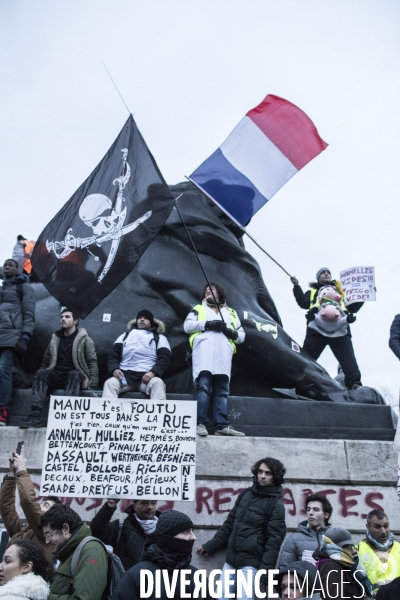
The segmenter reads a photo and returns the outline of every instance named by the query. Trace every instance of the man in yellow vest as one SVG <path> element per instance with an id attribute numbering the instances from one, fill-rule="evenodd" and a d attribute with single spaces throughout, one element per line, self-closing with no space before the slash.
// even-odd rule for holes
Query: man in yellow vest
<path id="1" fill-rule="evenodd" d="M 383 511 L 375 509 L 368 513 L 366 528 L 367 526 L 366 538 L 359 543 L 358 552 L 360 561 L 365 568 L 374 591 L 378 590 L 382 586 L 390 582 L 394 579 L 400 576 L 400 544 L 394 539 L 394 535 L 390 531 L 389 522 L 387 516 Z"/>
<path id="2" fill-rule="evenodd" d="M 193 377 L 195 385 L 195 399 L 198 403 L 197 428 L 197 436 L 207 436 L 208 412 L 210 397 L 213 404 L 213 414 L 215 435 L 222 436 L 244 436 L 245 434 L 234 429 L 228 422 L 227 405 L 232 358 L 236 350 L 236 344 L 244 342 L 245 334 L 236 311 L 226 305 L 226 294 L 222 287 L 214 282 L 210 286 L 206 285 L 203 292 L 203 299 L 201 304 L 194 306 L 184 322 L 184 330 L 189 336 L 189 342 L 193 352 Z"/>
<path id="3" fill-rule="evenodd" d="M 363 302 L 350 304 L 346 309 L 348 314 L 342 327 L 334 331 L 330 332 L 320 330 L 316 321 L 316 306 L 318 298 L 318 291 L 324 286 L 330 285 L 341 291 L 340 282 L 333 280 L 330 269 L 323 267 L 316 273 L 316 281 L 310 284 L 311 289 L 304 293 L 296 277 L 292 275 L 290 279 L 293 284 L 293 291 L 297 304 L 304 309 L 308 309 L 307 316 L 307 330 L 303 348 L 316 362 L 327 345 L 330 347 L 341 367 L 345 376 L 345 385 L 350 390 L 354 390 L 362 386 L 361 375 L 354 352 L 350 331 L 348 324 L 353 323 L 356 319 L 353 313 L 357 312 L 362 306 Z"/>

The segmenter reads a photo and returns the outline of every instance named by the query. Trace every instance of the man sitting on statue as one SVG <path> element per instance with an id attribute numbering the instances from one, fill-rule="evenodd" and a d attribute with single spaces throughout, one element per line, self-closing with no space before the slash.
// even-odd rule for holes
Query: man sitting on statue
<path id="1" fill-rule="evenodd" d="M 229 385 L 233 355 L 236 351 L 236 344 L 242 343 L 245 338 L 245 333 L 235 310 L 226 305 L 226 294 L 222 287 L 214 282 L 204 287 L 202 303 L 194 306 L 184 322 L 184 330 L 189 336 L 189 343 L 193 351 L 193 375 L 198 412 L 197 421 L 197 436 L 207 436 L 208 412 L 210 398 L 213 403 L 214 430 L 216 436 L 244 436 L 245 434 L 236 430 L 229 424 L 227 410 L 227 401 L 230 389 Z"/>
<path id="2" fill-rule="evenodd" d="M 345 375 L 345 385 L 350 390 L 354 390 L 362 386 L 361 375 L 355 356 L 350 333 L 349 323 L 353 323 L 356 319 L 353 313 L 358 312 L 364 302 L 354 303 L 346 307 L 347 315 L 343 320 L 342 326 L 331 331 L 326 328 L 322 329 L 316 318 L 318 291 L 325 286 L 333 286 L 343 299 L 343 292 L 339 281 L 333 280 L 329 268 L 323 267 L 316 274 L 316 282 L 310 284 L 312 289 L 304 293 L 296 277 L 292 276 L 290 279 L 294 286 L 293 291 L 297 304 L 304 309 L 308 309 L 307 316 L 307 330 L 303 348 L 314 360 L 318 360 L 324 349 L 328 345 L 340 364 Z"/>
<path id="3" fill-rule="evenodd" d="M 110 378 L 106 380 L 103 389 L 102 397 L 116 398 L 121 393 L 132 391 L 139 391 L 146 394 L 155 400 L 166 400 L 166 386 L 162 378 L 171 363 L 171 351 L 169 343 L 165 335 L 165 327 L 163 323 L 155 318 L 149 310 L 143 309 L 138 312 L 136 319 L 129 322 L 127 331 L 116 339 L 107 361 Z"/>
<path id="4" fill-rule="evenodd" d="M 81 389 L 85 390 L 97 387 L 98 383 L 98 363 L 94 344 L 84 328 L 78 329 L 79 320 L 71 311 L 64 307 L 61 312 L 61 329 L 55 332 L 52 336 L 43 358 L 42 363 L 33 380 L 31 413 L 20 428 L 42 427 L 42 408 L 49 389 L 65 388 L 68 396 L 79 396 Z"/>

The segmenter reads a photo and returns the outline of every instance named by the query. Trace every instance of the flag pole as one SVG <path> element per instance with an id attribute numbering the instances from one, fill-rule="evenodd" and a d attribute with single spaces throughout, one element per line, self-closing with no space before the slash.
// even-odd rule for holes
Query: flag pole
<path id="1" fill-rule="evenodd" d="M 265 254 L 278 266 L 290 277 L 291 277 L 290 273 L 288 273 L 280 263 L 279 263 L 268 253 L 266 251 L 246 230 L 245 228 L 241 228 L 243 232 L 247 235 L 260 250 Z"/>
<path id="2" fill-rule="evenodd" d="M 101 61 L 114 86 L 122 101 L 128 111 L 128 112 L 130 116 L 132 114 L 121 94 L 113 79 L 104 62 L 102 61 Z"/>
<path id="3" fill-rule="evenodd" d="M 189 176 L 184 176 L 194 185 L 206 196 L 211 200 L 242 230 L 262 251 L 290 277 L 292 276 L 285 270 L 283 266 L 278 263 L 271 255 L 267 253 L 265 249 L 261 247 L 259 243 L 254 239 L 240 223 L 233 218 L 227 210 L 223 207 L 209 194 L 193 180 Z"/>
<path id="4" fill-rule="evenodd" d="M 221 310 L 213 292 L 212 287 L 199 255 L 195 246 L 192 238 L 184 220 L 178 206 L 177 200 L 184 194 L 182 192 L 175 200 L 175 207 L 177 211 L 183 225 L 190 241 L 199 263 L 212 295 L 216 306 L 223 322 L 224 320 Z"/>

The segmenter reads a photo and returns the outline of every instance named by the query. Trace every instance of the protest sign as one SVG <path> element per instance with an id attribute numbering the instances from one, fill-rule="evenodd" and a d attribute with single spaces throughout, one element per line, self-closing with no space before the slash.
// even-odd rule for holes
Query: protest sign
<path id="1" fill-rule="evenodd" d="M 51 396 L 41 483 L 41 494 L 71 497 L 150 499 L 163 500 L 193 500 L 195 485 L 196 434 L 196 419 L 197 403 L 193 401 L 161 401 Z"/>
<path id="2" fill-rule="evenodd" d="M 344 300 L 346 305 L 356 302 L 374 301 L 376 300 L 374 267 L 368 266 L 366 267 L 353 267 L 340 272 L 340 279 L 342 287 L 344 291 L 345 298 Z"/>

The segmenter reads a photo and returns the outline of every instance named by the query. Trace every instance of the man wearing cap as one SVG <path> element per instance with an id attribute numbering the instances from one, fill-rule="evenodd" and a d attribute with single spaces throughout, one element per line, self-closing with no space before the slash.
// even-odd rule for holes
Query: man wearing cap
<path id="1" fill-rule="evenodd" d="M 193 544 L 196 538 L 193 532 L 193 524 L 190 518 L 184 513 L 174 510 L 169 510 L 164 512 L 159 516 L 155 531 L 156 542 L 146 546 L 143 552 L 141 562 L 131 568 L 123 575 L 116 591 L 112 596 L 112 600 L 139 600 L 144 597 L 152 599 L 159 598 L 164 599 L 186 597 L 181 595 L 181 570 L 187 571 L 184 576 L 186 583 L 184 590 L 188 598 L 192 598 L 195 586 L 194 581 L 194 574 L 197 569 L 190 564 L 192 553 Z M 156 574 L 158 570 L 166 570 L 170 586 L 174 587 L 169 594 L 166 589 L 164 575 L 162 573 L 159 594 L 156 588 Z M 153 593 L 149 595 L 147 593 L 148 586 L 152 584 Z"/>
<path id="2" fill-rule="evenodd" d="M 359 600 L 365 596 L 371 595 L 372 588 L 364 569 L 360 564 L 356 548 L 350 532 L 343 528 L 332 528 L 324 535 L 320 549 L 315 550 L 313 556 L 317 562 L 316 565 L 320 575 L 323 592 L 322 597 L 328 599 L 346 598 L 350 600 Z"/>
<path id="3" fill-rule="evenodd" d="M 366 569 L 368 577 L 375 591 L 400 576 L 400 544 L 394 539 L 394 535 L 390 530 L 390 525 L 386 514 L 382 510 L 374 509 L 368 513 L 366 527 L 367 527 L 366 536 L 360 543 L 358 547 L 358 552 L 360 557 L 360 561 Z"/>
<path id="4" fill-rule="evenodd" d="M 61 312 L 61 329 L 53 334 L 43 357 L 42 363 L 33 380 L 31 413 L 19 428 L 42 427 L 42 409 L 49 389 L 65 389 L 67 394 L 71 396 L 79 396 L 81 389 L 85 390 L 97 387 L 98 383 L 98 368 L 97 357 L 93 340 L 88 335 L 86 329 L 78 328 L 79 318 L 65 306 Z"/>
<path id="5" fill-rule="evenodd" d="M 131 391 L 139 391 L 146 394 L 155 400 L 166 400 L 166 387 L 162 377 L 169 367 L 171 360 L 171 349 L 165 334 L 165 325 L 155 318 L 149 310 L 144 309 L 139 311 L 136 318 L 128 323 L 126 332 L 116 340 L 109 355 L 107 364 L 110 378 L 104 384 L 102 397 L 116 398 L 121 393 Z"/>
<path id="6" fill-rule="evenodd" d="M 295 276 L 289 277 L 294 286 L 293 291 L 297 304 L 302 308 L 307 310 L 307 330 L 303 348 L 314 360 L 318 360 L 326 346 L 329 346 L 341 366 L 345 376 L 345 385 L 350 390 L 354 390 L 362 386 L 361 375 L 355 356 L 349 327 L 342 327 L 330 332 L 321 330 L 316 323 L 315 318 L 317 308 L 318 292 L 323 286 L 334 286 L 343 300 L 343 292 L 340 281 L 332 280 L 330 269 L 323 267 L 316 273 L 316 282 L 310 283 L 311 289 L 304 293 Z M 356 319 L 353 313 L 358 312 L 364 302 L 358 302 L 347 306 L 347 323 L 353 323 Z"/>

